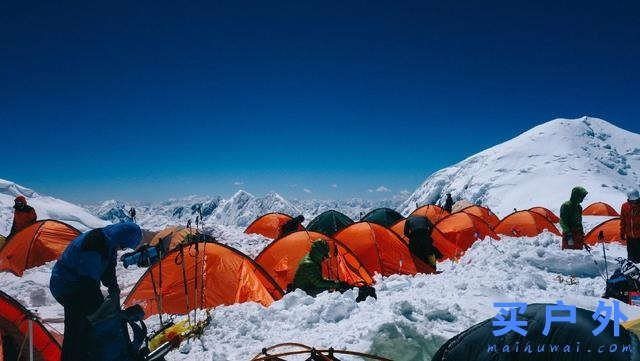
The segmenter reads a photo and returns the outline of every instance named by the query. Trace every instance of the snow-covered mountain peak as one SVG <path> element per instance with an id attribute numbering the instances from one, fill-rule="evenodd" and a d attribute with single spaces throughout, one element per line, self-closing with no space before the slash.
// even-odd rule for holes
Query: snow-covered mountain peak
<path id="1" fill-rule="evenodd" d="M 418 205 L 430 203 L 441 203 L 446 193 L 452 193 L 454 199 L 468 199 L 475 203 L 488 206 L 501 216 L 505 216 L 515 208 L 524 209 L 534 206 L 544 206 L 556 212 L 574 186 L 583 185 L 590 193 L 584 202 L 605 201 L 618 208 L 625 198 L 625 193 L 629 188 L 637 187 L 640 182 L 638 171 L 640 164 L 640 135 L 619 128 L 601 119 L 588 117 L 575 119 L 556 119 L 535 127 L 508 141 L 490 148 L 431 175 L 408 199 L 400 208 L 403 214 L 408 214 Z"/>

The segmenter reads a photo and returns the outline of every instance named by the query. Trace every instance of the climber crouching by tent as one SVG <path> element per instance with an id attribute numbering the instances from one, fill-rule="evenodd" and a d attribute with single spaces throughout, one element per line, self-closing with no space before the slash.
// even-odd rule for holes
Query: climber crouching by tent
<path id="1" fill-rule="evenodd" d="M 405 222 L 404 231 L 404 235 L 409 239 L 409 243 L 408 247 L 412 254 L 420 259 L 424 262 L 436 269 L 437 259 L 443 256 L 436 247 L 433 246 L 433 240 L 431 234 L 433 230 L 433 226 L 428 218 L 420 216 L 409 216 Z"/>
<path id="2" fill-rule="evenodd" d="M 309 253 L 303 257 L 298 266 L 291 287 L 294 289 L 301 289 L 309 295 L 315 296 L 325 291 L 343 291 L 352 288 L 348 283 L 340 281 L 327 279 L 322 276 L 322 262 L 329 257 L 329 247 L 327 242 L 322 239 L 317 239 L 311 245 Z"/>
<path id="3" fill-rule="evenodd" d="M 628 201 L 622 205 L 621 211 L 620 236 L 622 240 L 626 240 L 627 246 L 628 259 L 635 263 L 640 263 L 640 193 L 638 190 L 634 190 L 628 193 Z"/>
<path id="4" fill-rule="evenodd" d="M 141 228 L 133 223 L 127 222 L 112 225 L 81 234 L 71 242 L 55 265 L 53 269 L 50 281 L 50 289 L 53 296 L 64 308 L 64 337 L 61 361 L 75 361 L 97 359 L 90 356 L 92 348 L 89 338 L 89 333 L 87 317 L 92 314 L 102 305 L 104 298 L 100 290 L 100 282 L 108 288 L 109 298 L 119 300 L 120 291 L 116 276 L 116 252 L 120 249 L 137 247 L 142 238 Z"/>
<path id="5" fill-rule="evenodd" d="M 35 223 L 37 219 L 37 215 L 35 211 L 32 207 L 28 205 L 25 196 L 17 196 L 14 201 L 14 215 L 13 222 L 10 233 L 6 238 L 9 239 L 11 236 L 20 231 Z"/>
<path id="6" fill-rule="evenodd" d="M 582 223 L 582 208 L 581 204 L 588 193 L 583 187 L 576 187 L 572 189 L 570 200 L 562 204 L 560 211 L 560 222 L 562 229 L 563 236 L 562 241 L 562 249 L 582 249 L 584 245 L 584 231 Z"/>

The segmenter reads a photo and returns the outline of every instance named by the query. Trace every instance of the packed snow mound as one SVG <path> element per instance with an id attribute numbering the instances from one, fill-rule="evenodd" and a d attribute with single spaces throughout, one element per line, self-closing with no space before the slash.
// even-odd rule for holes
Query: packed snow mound
<path id="1" fill-rule="evenodd" d="M 13 207 L 15 197 L 22 195 L 27 199 L 27 203 L 35 209 L 39 220 L 46 219 L 55 219 L 66 223 L 82 231 L 107 226 L 109 223 L 93 215 L 88 211 L 81 207 L 62 200 L 47 196 L 43 196 L 28 188 L 19 185 L 10 181 L 0 179 L 0 234 L 7 235 L 10 231 L 13 220 Z"/>
<path id="2" fill-rule="evenodd" d="M 603 269 L 598 269 L 586 251 L 561 251 L 559 238 L 547 232 L 537 236 L 520 238 L 504 237 L 498 241 L 488 239 L 476 242 L 458 262 L 447 261 L 439 264 L 442 274 L 430 275 L 376 277 L 377 300 L 369 299 L 361 303 L 355 303 L 356 292 L 324 293 L 313 299 L 299 291 L 288 294 L 268 308 L 252 303 L 218 307 L 212 311 L 212 323 L 206 330 L 201 342 L 192 342 L 189 354 L 174 351 L 168 355 L 168 360 L 248 360 L 264 347 L 284 342 L 298 342 L 318 347 L 332 347 L 373 353 L 399 361 L 428 360 L 446 340 L 473 325 L 497 314 L 492 302 L 562 302 L 595 311 L 604 288 Z M 0 288 L 40 315 L 57 329 L 62 332 L 63 310 L 49 293 L 48 284 L 53 262 L 28 270 L 21 279 L 7 272 L 0 274 Z M 234 227 L 220 228 L 219 238 L 230 245 L 241 246 L 246 253 L 256 252 L 246 243 L 259 242 L 260 238 L 243 234 Z M 117 272 L 123 299 L 145 270 L 134 266 L 124 270 L 119 262 Z M 615 269 L 614 257 L 626 256 L 626 248 L 618 244 L 606 244 L 609 274 Z M 622 312 L 631 319 L 640 318 L 640 309 L 622 304 Z M 602 247 L 592 248 L 594 256 L 603 268 Z M 146 322 L 153 331 L 158 328 L 158 316 L 151 316 Z"/>
<path id="3" fill-rule="evenodd" d="M 474 155 L 457 164 L 432 174 L 398 209 L 406 216 L 419 205 L 431 203 L 443 204 L 447 192 L 451 193 L 454 199 L 466 199 L 490 208 L 501 218 L 512 212 L 514 208 L 521 210 L 536 206 L 543 206 L 557 213 L 563 201 L 568 199 L 571 189 L 580 184 L 590 192 L 583 204 L 587 205 L 597 201 L 604 201 L 619 209 L 626 198 L 626 192 L 640 185 L 640 135 L 624 130 L 598 118 L 584 117 L 576 119 L 556 119 L 533 128 L 515 138 Z"/>
<path id="4" fill-rule="evenodd" d="M 381 207 L 397 208 L 404 199 L 369 200 L 356 198 L 344 200 L 288 200 L 276 192 L 271 192 L 262 197 L 255 196 L 245 191 L 240 190 L 227 200 L 220 197 L 200 197 L 194 196 L 155 203 L 133 202 L 124 202 L 116 200 L 109 200 L 97 205 L 87 205 L 88 209 L 99 218 L 114 223 L 130 220 L 129 211 L 132 207 L 136 209 L 137 222 L 142 228 L 152 230 L 159 230 L 168 226 L 185 225 L 190 218 L 194 223 L 199 209 L 201 209 L 205 228 L 210 228 L 218 226 L 232 226 L 245 228 L 260 216 L 273 212 L 280 212 L 295 216 L 302 214 L 305 218 L 307 223 L 316 216 L 325 211 L 332 209 L 337 210 L 356 220 L 373 209 Z"/>

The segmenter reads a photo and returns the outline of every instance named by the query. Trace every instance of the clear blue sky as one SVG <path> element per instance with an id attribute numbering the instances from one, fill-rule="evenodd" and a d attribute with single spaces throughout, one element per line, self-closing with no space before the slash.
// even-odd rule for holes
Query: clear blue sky
<path id="1" fill-rule="evenodd" d="M 48 1 L 0 3 L 0 120 L 3 132 L 0 176 L 49 194 L 76 202 L 116 199 L 156 200 L 193 194 L 230 195 L 240 187 L 259 195 L 274 189 L 287 197 L 307 198 L 388 197 L 404 189 L 411 191 L 432 172 L 553 118 L 589 115 L 604 118 L 623 128 L 640 133 L 640 4 L 637 0 L 608 2 L 514 1 L 235 1 L 191 2 L 138 1 L 68 2 L 65 6 Z M 392 192 L 367 192 L 384 185 Z"/>

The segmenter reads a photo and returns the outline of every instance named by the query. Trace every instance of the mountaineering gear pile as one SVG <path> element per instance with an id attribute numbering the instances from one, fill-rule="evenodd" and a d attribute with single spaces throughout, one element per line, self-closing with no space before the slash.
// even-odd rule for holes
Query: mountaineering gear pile
<path id="1" fill-rule="evenodd" d="M 281 228 L 278 238 L 281 238 L 302 228 L 302 223 L 304 220 L 304 216 L 300 215 L 296 216 L 298 217 L 293 218 L 285 223 Z"/>
<path id="2" fill-rule="evenodd" d="M 503 335 L 495 336 L 494 331 L 500 330 L 505 326 L 494 326 L 493 322 L 497 321 L 495 317 L 477 324 L 448 340 L 435 354 L 431 361 L 510 361 L 521 360 L 544 361 L 548 360 L 581 361 L 599 360 L 616 361 L 634 361 L 639 359 L 638 340 L 636 336 L 622 327 L 619 328 L 619 335 L 615 335 L 613 322 L 608 322 L 603 331 L 596 335 L 592 332 L 601 325 L 601 320 L 593 320 L 594 312 L 580 308 L 575 308 L 575 323 L 568 321 L 568 311 L 553 311 L 553 316 L 565 318 L 563 322 L 552 322 L 547 337 L 543 333 L 548 319 L 546 307 L 556 305 L 536 304 L 529 304 L 523 314 L 517 313 L 518 322 L 525 321 L 526 325 L 520 326 L 527 332 L 524 336 L 512 330 Z M 529 353 L 525 348 L 528 344 L 533 352 Z M 622 345 L 633 345 L 625 349 Z M 609 348 L 612 345 L 620 346 L 615 348 Z M 511 315 L 504 315 L 507 319 Z"/>
<path id="3" fill-rule="evenodd" d="M 58 259 L 72 240 L 76 238 L 80 233 L 77 229 L 67 224 L 53 220 L 41 220 L 17 233 L 12 236 L 0 250 L 0 271 L 7 271 L 11 272 L 20 278 L 26 269 L 43 265 L 47 262 Z"/>
<path id="4" fill-rule="evenodd" d="M 631 260 L 635 263 L 640 263 L 640 198 L 637 191 L 633 192 L 630 192 L 628 196 L 628 202 L 624 203 L 621 208 L 620 229 L 620 236 L 622 240 L 626 240 L 627 245 L 628 257 Z"/>
<path id="5" fill-rule="evenodd" d="M 437 263 L 435 259 L 442 258 L 442 254 L 434 247 L 431 235 L 433 229 L 433 225 L 426 217 L 416 216 L 409 216 L 406 220 L 403 233 L 409 240 L 409 249 L 413 255 L 419 258 L 424 262 L 430 265 L 435 269 Z"/>
<path id="6" fill-rule="evenodd" d="M 299 231 L 274 241 L 265 247 L 254 260 L 273 278 L 282 289 L 287 289 L 292 283 L 299 263 L 310 251 L 313 241 L 317 239 L 324 239 L 330 247 L 329 257 L 322 262 L 322 274 L 326 278 L 344 281 L 352 285 L 361 284 L 373 284 L 373 279 L 365 268 L 359 258 L 341 242 L 320 233 L 309 231 Z"/>
<path id="7" fill-rule="evenodd" d="M 37 215 L 35 211 L 32 207 L 28 205 L 25 196 L 17 196 L 14 201 L 14 217 L 12 226 L 9 234 L 6 239 L 11 238 L 14 234 L 22 230 L 35 223 L 37 219 Z"/>
<path id="8" fill-rule="evenodd" d="M 279 238 L 283 226 L 288 222 L 294 218 L 286 214 L 273 212 L 275 213 L 268 213 L 254 220 L 244 231 L 245 234 L 259 234 L 270 239 L 275 239 Z M 304 226 L 300 225 L 297 230 L 304 230 Z"/>
<path id="9" fill-rule="evenodd" d="M 606 280 L 606 289 L 603 298 L 614 298 L 626 303 L 630 303 L 629 292 L 636 292 L 640 291 L 640 269 L 630 260 L 618 258 L 618 266 L 611 277 Z"/>
<path id="10" fill-rule="evenodd" d="M 354 223 L 349 217 L 340 212 L 333 210 L 329 210 L 322 213 L 309 222 L 308 226 L 306 227 L 308 231 L 314 231 L 331 237 L 338 232 L 343 229 Z"/>
<path id="11" fill-rule="evenodd" d="M 109 289 L 109 294 L 116 299 L 120 292 L 115 272 L 116 262 L 116 251 L 121 248 L 135 248 L 142 239 L 142 233 L 139 227 L 134 223 L 126 222 L 107 226 L 100 229 L 95 229 L 80 235 L 69 244 L 53 269 L 50 281 L 50 290 L 55 299 L 64 307 L 65 315 L 65 337 L 63 342 L 62 361 L 88 360 L 87 353 L 91 351 L 88 336 L 89 327 L 87 317 L 98 309 L 104 300 L 100 287 L 100 281 Z"/>
<path id="12" fill-rule="evenodd" d="M 560 222 L 562 229 L 563 238 L 562 245 L 562 249 L 583 249 L 583 244 L 584 232 L 582 222 L 582 208 L 580 204 L 584 199 L 588 193 L 583 187 L 576 187 L 572 189 L 570 200 L 562 204 L 560 211 Z"/>
<path id="13" fill-rule="evenodd" d="M 0 290 L 0 356 L 4 355 L 0 360 L 9 361 L 19 360 L 20 361 L 27 360 L 30 351 L 28 342 L 29 332 L 29 320 L 32 320 L 32 331 L 33 339 L 34 360 L 41 361 L 59 361 L 61 353 L 59 341 L 63 337 L 58 332 L 48 330 L 37 316 L 26 308 L 16 300 Z M 22 352 L 22 357 L 18 358 L 20 351 Z"/>
<path id="14" fill-rule="evenodd" d="M 340 281 L 330 280 L 323 277 L 322 272 L 322 262 L 329 257 L 329 244 L 323 239 L 317 239 L 312 244 L 309 252 L 300 262 L 296 271 L 292 287 L 295 289 L 301 289 L 311 296 L 315 296 L 325 291 L 334 290 L 340 290 L 351 287 L 347 283 Z"/>
<path id="15" fill-rule="evenodd" d="M 447 193 L 445 202 L 442 208 L 448 212 L 449 214 L 450 212 L 451 214 L 454 203 L 454 202 L 450 193 Z"/>

